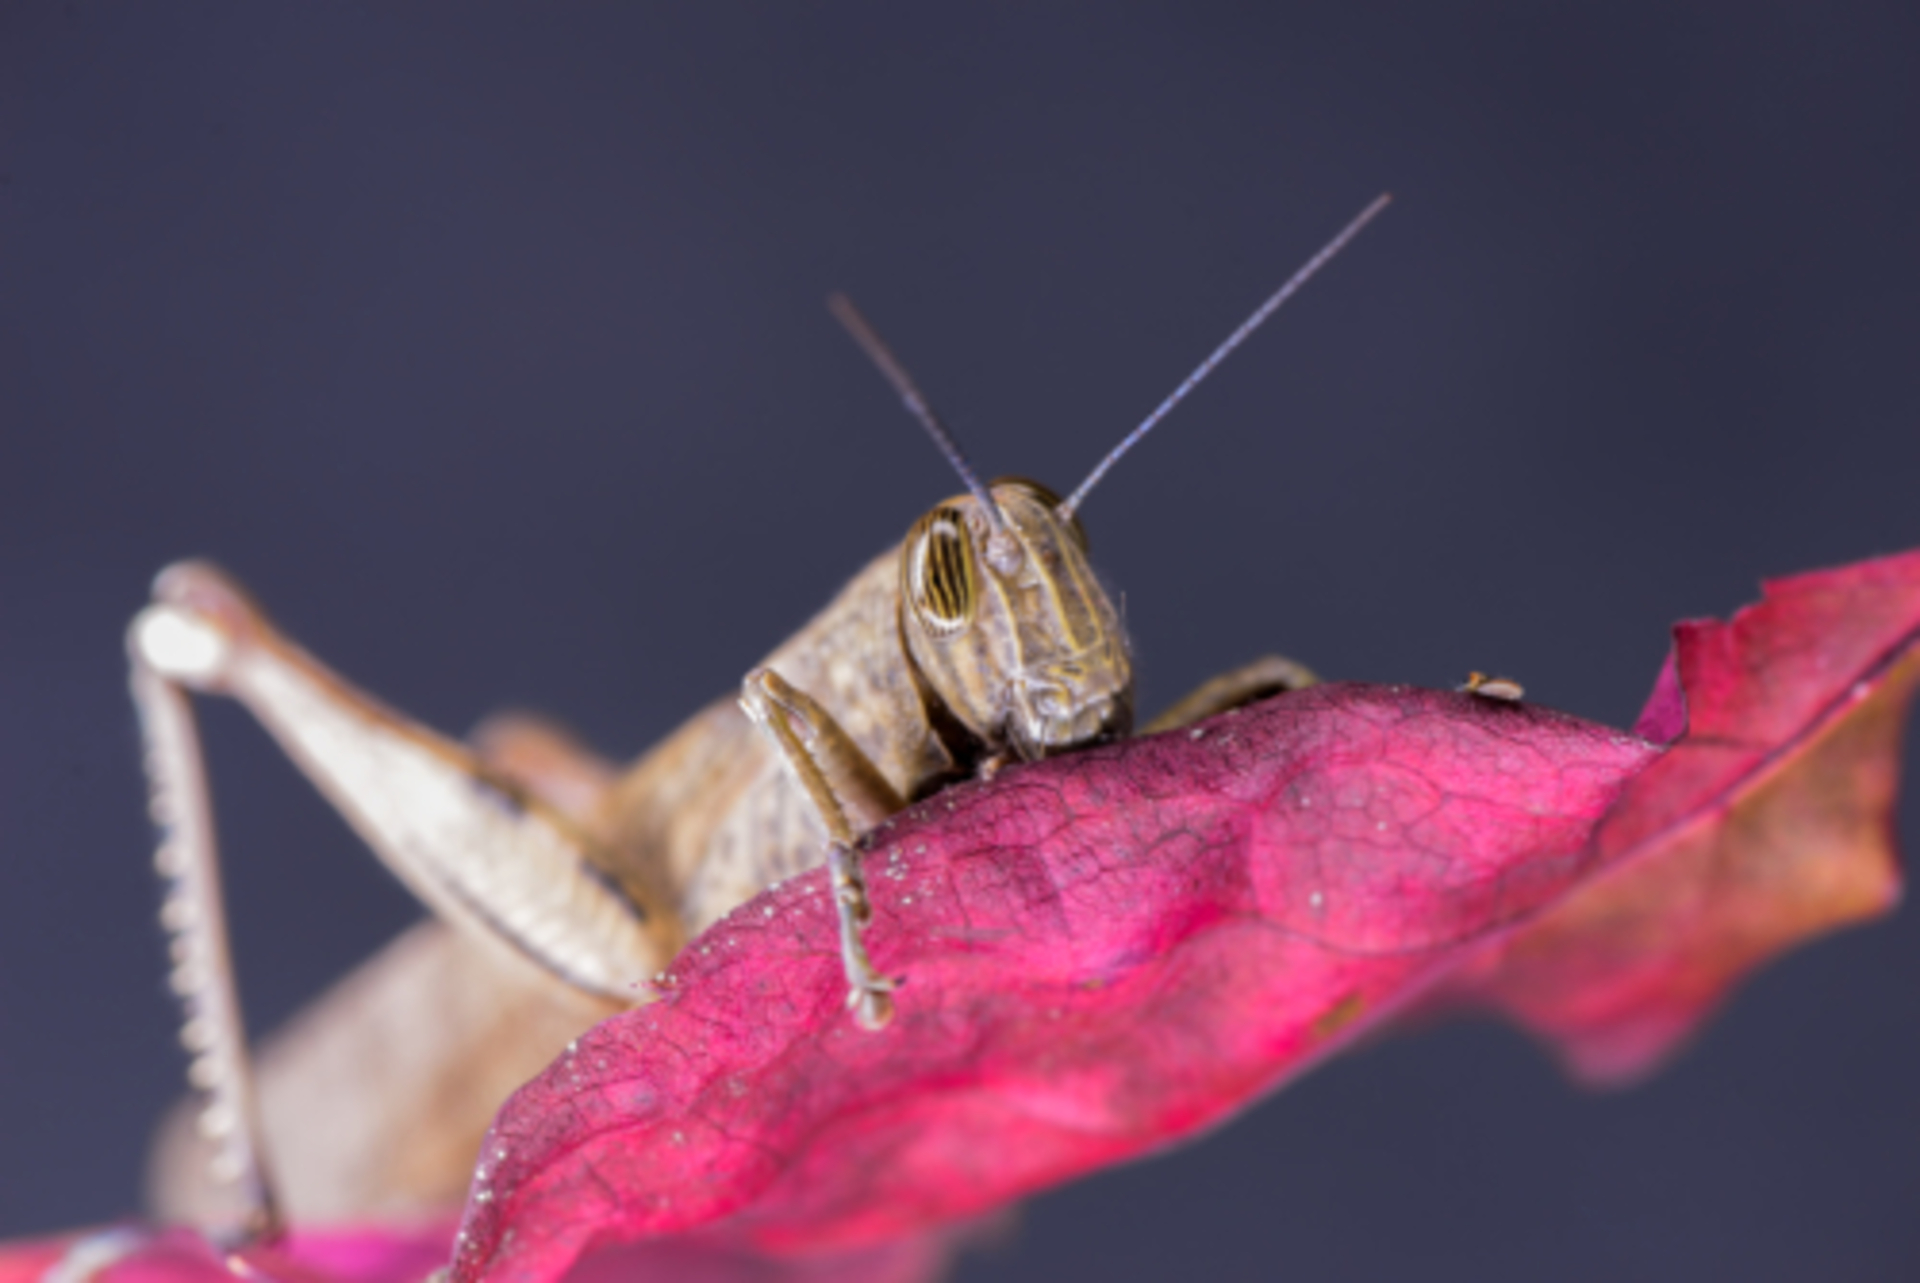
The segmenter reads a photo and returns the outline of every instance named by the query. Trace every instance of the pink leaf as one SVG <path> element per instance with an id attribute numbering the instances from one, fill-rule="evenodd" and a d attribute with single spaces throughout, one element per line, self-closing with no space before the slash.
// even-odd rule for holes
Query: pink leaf
<path id="1" fill-rule="evenodd" d="M 1188 731 L 1078 754 L 945 793 L 876 834 L 868 858 L 878 924 L 869 935 L 880 967 L 909 976 L 893 1027 L 874 1037 L 848 1021 L 825 878 L 808 874 L 754 901 L 695 943 L 673 970 L 666 1000 L 604 1024 L 512 1101 L 497 1122 L 469 1208 L 459 1265 L 464 1277 L 550 1277 L 596 1234 L 665 1235 L 719 1222 L 764 1247 L 792 1251 L 878 1240 L 991 1209 L 1022 1194 L 1193 1133 L 1330 1052 L 1444 975 L 1468 948 L 1562 894 L 1590 863 L 1589 831 L 1627 778 L 1658 752 L 1644 741 L 1545 711 L 1424 690 L 1332 686 L 1276 700 Z"/>
<path id="2" fill-rule="evenodd" d="M 1917 672 L 1920 554 L 1785 581 L 1731 624 L 1688 624 L 1639 729 L 1672 747 L 1537 708 L 1402 687 L 1329 686 L 1283 697 L 1188 730 L 1077 754 L 943 793 L 872 834 L 866 856 L 877 907 L 869 942 L 882 969 L 909 977 L 893 1027 L 864 1035 L 847 1018 L 824 873 L 817 871 L 761 895 L 693 944 L 663 983 L 664 1001 L 607 1022 L 513 1099 L 494 1126 L 463 1224 L 457 1278 L 554 1279 L 589 1244 L 700 1231 L 780 1254 L 838 1250 L 925 1232 L 1002 1206 L 1031 1191 L 1192 1136 L 1417 1001 L 1492 1004 L 1553 1040 L 1589 1078 L 1618 1079 L 1646 1069 L 1748 968 L 1806 935 L 1886 908 L 1898 891 L 1887 831 L 1901 716 Z"/>
<path id="3" fill-rule="evenodd" d="M 1691 1031 L 1743 973 L 1805 938 L 1886 910 L 1901 894 L 1892 823 L 1905 711 L 1920 674 L 1920 553 L 1770 583 L 1765 600 L 1724 623 L 1703 620 L 1678 626 L 1675 647 L 1641 721 L 1686 732 L 1670 751 L 1629 782 L 1621 803 L 1594 834 L 1601 870 L 1535 922 L 1487 950 L 1448 984 L 1454 998 L 1498 1007 L 1555 1044 L 1575 1075 L 1599 1083 L 1627 1081 L 1645 1072 Z"/>

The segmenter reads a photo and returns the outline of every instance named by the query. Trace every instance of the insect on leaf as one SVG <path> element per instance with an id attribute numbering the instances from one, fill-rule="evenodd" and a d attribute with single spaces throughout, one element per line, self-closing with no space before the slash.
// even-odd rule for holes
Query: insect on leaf
<path id="1" fill-rule="evenodd" d="M 869 1035 L 847 1021 L 836 925 L 823 869 L 770 889 L 694 941 L 659 984 L 661 1001 L 606 1021 L 512 1099 L 494 1125 L 454 1248 L 455 1280 L 670 1279 L 710 1283 L 914 1283 L 936 1276 L 954 1244 L 1024 1194 L 1194 1135 L 1397 1016 L 1466 1007 L 1502 1011 L 1546 1041 L 1583 1080 L 1624 1082 L 1657 1066 L 1746 972 L 1803 939 L 1886 910 L 1900 894 L 1890 826 L 1905 708 L 1920 674 L 1920 552 L 1780 581 L 1729 622 L 1685 623 L 1634 735 L 1511 701 L 1401 687 L 1318 686 L 1175 732 L 1046 761 L 940 794 L 876 830 L 867 846 L 877 963 L 907 978 L 892 1027 Z M 446 1258 L 449 1226 L 307 1233 L 245 1253 L 244 1270 L 291 1283 L 402 1283 Z M 232 1276 L 195 1235 L 128 1230 L 18 1244 L 0 1252 L 0 1283 L 94 1262 L 105 1283 L 192 1283 Z"/>
<path id="2" fill-rule="evenodd" d="M 832 904 L 820 869 L 767 891 L 694 942 L 660 982 L 662 1001 L 606 1021 L 507 1104 L 485 1148 L 455 1258 L 455 1279 L 558 1279 L 590 1245 L 689 1234 L 777 1255 L 846 1251 L 952 1227 L 1044 1187 L 1192 1136 L 1402 1012 L 1469 1003 L 1502 1009 L 1552 1043 L 1582 1077 L 1618 1081 L 1649 1069 L 1751 968 L 1803 938 L 1887 909 L 1899 894 L 1889 826 L 1904 708 L 1920 670 L 1920 553 L 1780 581 L 1730 622 L 1685 624 L 1636 735 L 1514 702 L 1401 687 L 1333 685 L 1284 696 L 1189 729 L 1048 760 L 940 794 L 876 830 L 865 851 L 877 916 L 868 937 L 881 970 L 907 977 L 893 1028 L 868 1036 L 847 1021 Z"/>

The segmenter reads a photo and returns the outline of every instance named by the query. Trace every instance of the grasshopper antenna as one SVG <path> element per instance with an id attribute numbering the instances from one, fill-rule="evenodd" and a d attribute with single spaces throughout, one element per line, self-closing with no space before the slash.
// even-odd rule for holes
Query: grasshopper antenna
<path id="1" fill-rule="evenodd" d="M 1088 494 L 1115 463 L 1155 426 L 1249 336 L 1390 203 L 1391 193 L 1383 193 L 1366 207 L 1274 293 L 1225 340 L 1137 427 L 1106 455 L 1056 511 L 1062 521 L 1071 518 Z"/>
<path id="2" fill-rule="evenodd" d="M 827 300 L 829 310 L 898 393 L 906 407 L 920 422 L 987 515 L 994 543 L 1005 543 L 1010 537 L 1004 517 L 987 487 L 983 485 L 946 427 L 933 410 L 903 365 L 846 295 L 834 292 Z"/>

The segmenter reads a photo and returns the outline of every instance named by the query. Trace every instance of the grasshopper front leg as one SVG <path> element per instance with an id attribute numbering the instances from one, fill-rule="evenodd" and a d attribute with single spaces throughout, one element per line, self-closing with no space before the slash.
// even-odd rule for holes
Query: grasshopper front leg
<path id="1" fill-rule="evenodd" d="M 1274 695 L 1304 689 L 1317 683 L 1319 679 L 1313 672 L 1297 662 L 1278 655 L 1266 655 L 1208 680 L 1179 700 L 1141 729 L 1141 734 L 1152 734 L 1187 726 L 1222 712 Z"/>
<path id="2" fill-rule="evenodd" d="M 462 746 L 403 719 L 352 688 L 278 633 L 230 580 L 206 565 L 183 563 L 159 576 L 154 603 L 135 620 L 129 636 L 134 693 L 146 733 L 155 815 L 164 831 L 159 864 L 176 885 L 164 912 L 174 939 L 175 983 L 189 1009 L 183 1039 L 196 1056 L 190 1078 L 213 1098 L 201 1116 L 201 1132 L 220 1143 L 219 1174 L 242 1183 L 240 1238 L 271 1232 L 278 1222 L 252 1103 L 251 1077 L 224 942 L 213 831 L 187 691 L 226 694 L 247 706 L 398 877 L 488 955 L 487 974 L 546 972 L 568 990 L 625 1006 L 638 1000 L 637 984 L 669 960 L 681 942 L 677 915 L 654 902 L 646 887 L 616 880 L 592 837 L 562 810 L 515 786 Z"/>
<path id="3" fill-rule="evenodd" d="M 894 982 L 876 973 L 860 936 L 871 917 L 871 907 L 854 847 L 859 835 L 904 807 L 904 800 L 827 710 L 768 668 L 751 672 L 743 681 L 741 704 L 748 716 L 771 739 L 792 779 L 809 800 L 828 837 L 828 863 L 835 896 L 843 964 L 849 986 L 849 1004 L 861 1025 L 870 1030 L 882 1029 L 892 1018 Z"/>

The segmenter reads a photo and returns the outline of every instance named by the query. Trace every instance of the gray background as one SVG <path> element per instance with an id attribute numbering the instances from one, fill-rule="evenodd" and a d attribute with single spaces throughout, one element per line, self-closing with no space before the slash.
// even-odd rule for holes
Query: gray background
<path id="1" fill-rule="evenodd" d="M 178 1082 L 119 635 L 156 567 L 186 553 L 222 559 L 316 652 L 412 713 L 456 731 L 503 702 L 549 708 L 613 753 L 634 753 L 719 692 L 954 483 L 820 306 L 828 289 L 850 289 L 891 338 L 986 470 L 1071 483 L 1270 288 L 1378 190 L 1397 206 L 1105 484 L 1086 510 L 1098 563 L 1125 594 L 1148 707 L 1266 647 L 1343 676 L 1449 685 L 1472 667 L 1517 674 L 1539 700 L 1614 723 L 1631 720 L 1660 662 L 1669 621 L 1750 600 L 1756 579 L 1916 545 L 1920 18 L 1906 5 L 1346 6 L 1316 14 L 1270 6 L 639 9 L 10 3 L 0 14 L 0 1234 L 46 1230 L 130 1209 L 145 1131 Z M 1467 1025 L 1382 1045 L 1322 1072 L 1198 1145 L 1040 1199 L 1012 1244 L 965 1267 L 964 1279 L 1909 1279 L 1920 1273 L 1920 930 L 1909 916 L 1817 946 L 1762 976 L 1669 1074 L 1619 1097 L 1581 1095 L 1510 1031 Z M 219 707 L 208 716 L 250 1014 L 269 1026 L 416 912 L 250 723 Z"/>

